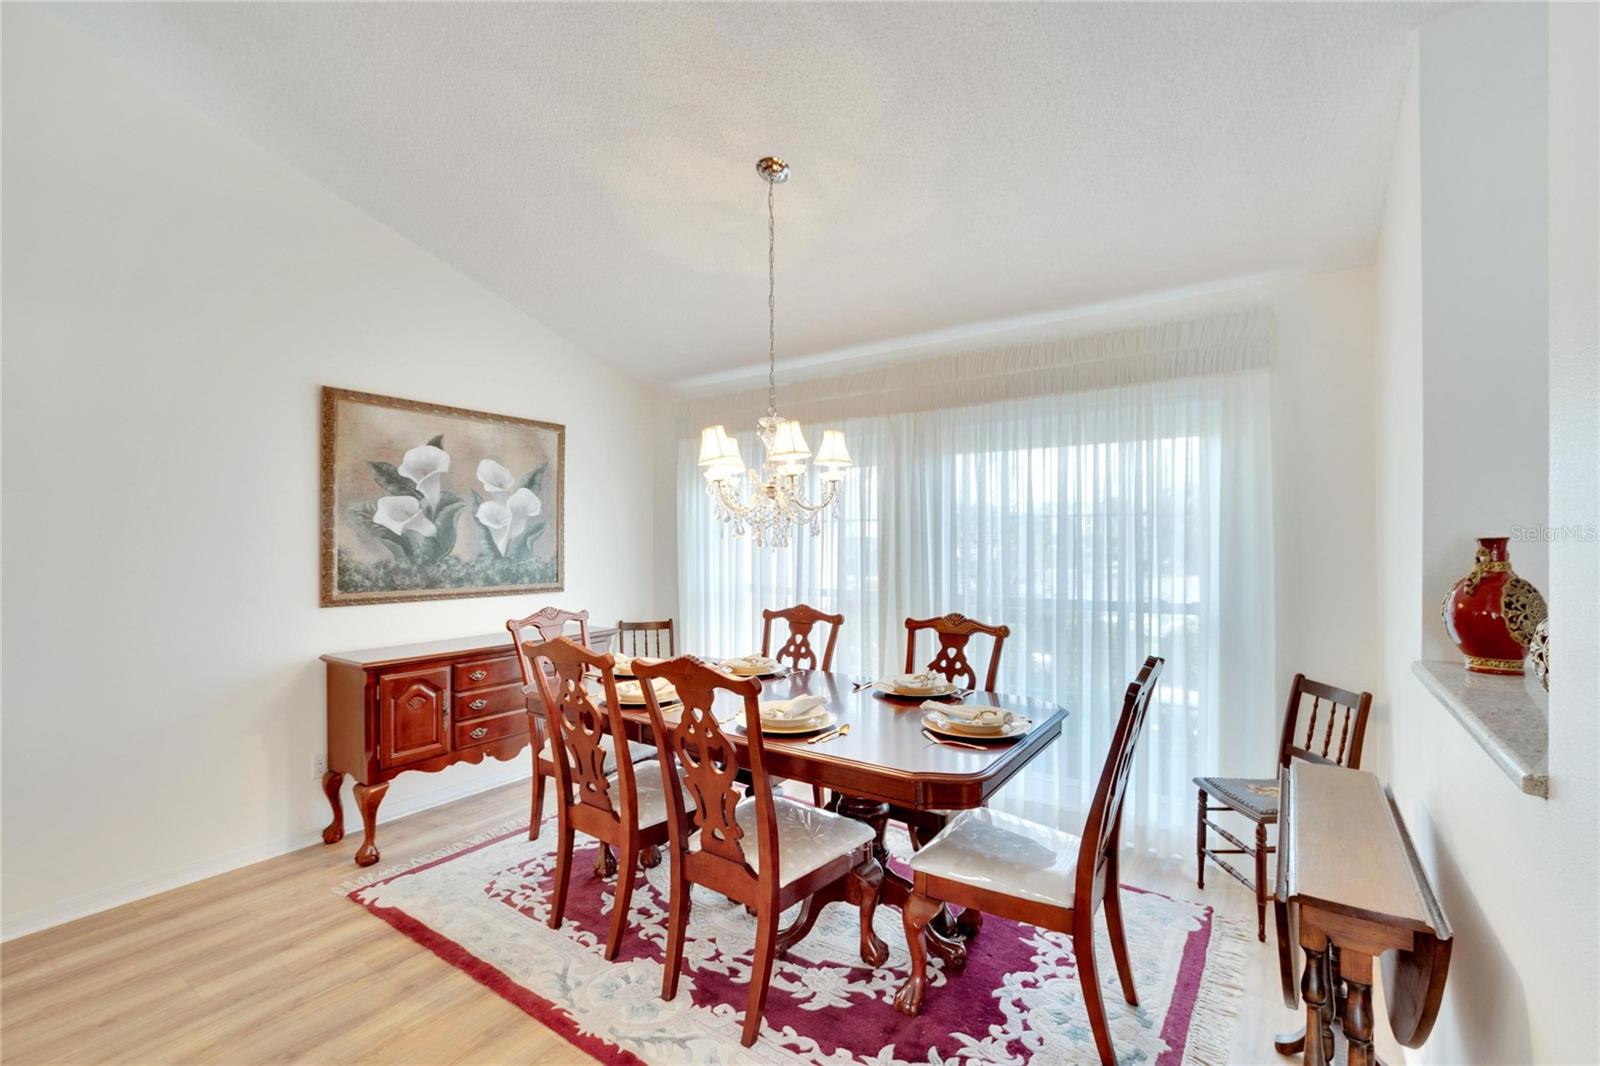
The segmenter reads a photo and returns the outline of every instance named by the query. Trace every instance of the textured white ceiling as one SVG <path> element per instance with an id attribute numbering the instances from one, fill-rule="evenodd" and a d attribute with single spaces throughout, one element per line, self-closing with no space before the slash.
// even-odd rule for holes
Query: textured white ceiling
<path id="1" fill-rule="evenodd" d="M 765 361 L 765 190 L 752 165 L 767 152 L 787 157 L 795 178 L 778 189 L 779 358 L 1237 275 L 1337 267 L 1372 258 L 1405 67 L 1407 31 L 1438 9 L 1397 4 L 747 5 L 428 5 L 271 3 L 62 5 L 54 11 L 124 62 L 204 109 L 610 363 L 643 379 L 676 380 Z"/>

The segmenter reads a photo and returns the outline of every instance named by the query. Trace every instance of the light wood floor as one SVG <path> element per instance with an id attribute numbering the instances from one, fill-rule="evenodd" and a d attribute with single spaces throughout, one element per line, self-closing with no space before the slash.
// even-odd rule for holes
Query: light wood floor
<path id="1" fill-rule="evenodd" d="M 336 847 L 313 847 L 10 942 L 0 947 L 0 1049 L 7 1063 L 190 1062 L 563 1063 L 591 1060 L 471 978 L 330 891 L 357 872 L 351 860 L 357 841 L 349 837 Z M 384 864 L 407 860 L 517 817 L 526 807 L 527 785 L 512 785 L 384 825 L 379 838 Z M 1271 1035 L 1300 1023 L 1280 1000 L 1271 933 L 1267 944 L 1254 944 L 1230 1053 L 1234 1063 L 1288 1063 L 1271 1052 Z M 1124 881 L 1253 917 L 1253 900 L 1243 888 L 1216 870 L 1208 874 L 1206 891 L 1196 893 L 1190 864 L 1127 863 Z M 1380 1010 L 1379 1053 L 1390 1063 L 1400 1061 Z"/>

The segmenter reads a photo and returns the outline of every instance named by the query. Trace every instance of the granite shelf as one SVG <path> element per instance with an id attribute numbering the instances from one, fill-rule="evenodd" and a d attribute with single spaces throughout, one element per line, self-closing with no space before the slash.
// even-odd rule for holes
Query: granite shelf
<path id="1" fill-rule="evenodd" d="M 1499 676 L 1470 673 L 1458 662 L 1417 661 L 1411 667 L 1426 689 L 1440 701 L 1523 793 L 1548 799 L 1548 704 L 1546 695 L 1531 676 Z"/>

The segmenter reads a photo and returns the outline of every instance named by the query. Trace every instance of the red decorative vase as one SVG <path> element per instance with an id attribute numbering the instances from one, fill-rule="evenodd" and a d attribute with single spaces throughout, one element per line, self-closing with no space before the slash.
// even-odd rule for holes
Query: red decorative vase
<path id="1" fill-rule="evenodd" d="M 1519 675 L 1524 673 L 1523 660 L 1538 625 L 1548 616 L 1545 601 L 1536 588 L 1513 573 L 1506 548 L 1508 537 L 1480 538 L 1473 570 L 1456 584 L 1442 604 L 1441 615 L 1447 634 L 1462 652 L 1467 670 L 1480 673 Z"/>

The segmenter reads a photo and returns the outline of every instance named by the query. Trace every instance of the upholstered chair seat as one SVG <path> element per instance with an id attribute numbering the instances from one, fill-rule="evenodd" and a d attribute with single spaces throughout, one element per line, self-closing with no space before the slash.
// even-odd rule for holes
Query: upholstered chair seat
<path id="1" fill-rule="evenodd" d="M 1065 908 L 1074 906 L 1074 879 L 1081 840 L 1078 836 L 1000 811 L 985 808 L 965 811 L 954 817 L 940 833 L 911 857 L 910 864 L 914 871 L 984 889 L 1003 891 L 1007 895 Z"/>
<path id="2" fill-rule="evenodd" d="M 872 828 L 863 822 L 775 794 L 774 804 L 779 856 L 779 882 L 789 884 L 834 860 L 857 851 L 875 837 Z M 755 800 L 749 797 L 735 807 L 735 819 L 747 840 L 754 841 L 757 837 Z M 759 848 L 747 847 L 744 854 L 749 865 L 756 874 L 760 874 Z M 696 831 L 688 840 L 687 851 L 700 850 L 700 832 Z"/>
<path id="3" fill-rule="evenodd" d="M 654 752 L 649 759 L 635 761 L 636 817 L 639 825 L 642 829 L 666 823 L 669 815 L 669 805 L 663 781 L 655 765 Z M 685 792 L 684 799 L 686 808 L 692 810 L 695 804 L 692 793 Z M 609 773 L 607 779 L 614 789 L 619 781 L 617 772 Z M 680 782 L 684 778 L 680 770 L 679 775 Z"/>

